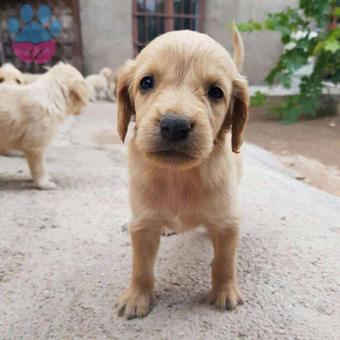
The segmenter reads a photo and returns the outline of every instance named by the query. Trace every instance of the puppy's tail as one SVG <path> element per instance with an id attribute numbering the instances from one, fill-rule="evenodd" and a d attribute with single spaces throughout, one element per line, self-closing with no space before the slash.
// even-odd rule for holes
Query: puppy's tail
<path id="1" fill-rule="evenodd" d="M 241 71 L 243 66 L 244 60 L 244 44 L 241 36 L 237 28 L 235 21 L 233 21 L 232 35 L 232 39 L 234 50 L 234 57 L 233 55 L 234 62 L 238 70 Z"/>

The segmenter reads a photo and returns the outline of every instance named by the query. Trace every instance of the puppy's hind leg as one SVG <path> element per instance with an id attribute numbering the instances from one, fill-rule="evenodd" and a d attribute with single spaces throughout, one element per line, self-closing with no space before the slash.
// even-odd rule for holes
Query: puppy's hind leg
<path id="1" fill-rule="evenodd" d="M 56 185 L 50 181 L 46 172 L 45 167 L 43 153 L 44 149 L 31 149 L 29 150 L 25 150 L 24 153 L 27 160 L 34 183 L 38 189 L 56 189 Z"/>
<path id="2" fill-rule="evenodd" d="M 213 244 L 214 252 L 214 256 L 212 264 L 212 287 L 209 296 L 209 302 L 218 308 L 221 309 L 233 310 L 239 304 L 243 303 L 242 297 L 238 288 L 236 280 L 236 251 L 238 239 L 238 226 L 231 226 L 222 229 L 213 227 L 208 229 Z"/>
<path id="3" fill-rule="evenodd" d="M 133 261 L 132 276 L 130 284 L 128 288 L 119 298 L 116 305 L 117 311 L 119 316 L 124 316 L 127 320 L 136 317 L 143 317 L 149 313 L 154 283 L 154 264 L 159 246 L 160 240 L 160 228 L 153 226 L 144 226 L 133 226 L 131 233 L 131 237 L 133 252 Z"/>

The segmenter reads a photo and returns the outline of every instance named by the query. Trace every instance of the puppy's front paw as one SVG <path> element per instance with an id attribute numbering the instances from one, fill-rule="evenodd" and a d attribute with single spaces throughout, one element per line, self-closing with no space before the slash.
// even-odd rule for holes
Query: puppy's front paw
<path id="1" fill-rule="evenodd" d="M 219 309 L 224 310 L 226 310 L 225 309 L 230 311 L 236 308 L 238 304 L 243 304 L 243 299 L 239 290 L 237 286 L 235 285 L 232 285 L 225 287 L 222 289 L 216 290 L 212 289 L 209 293 L 208 298 L 210 304 L 212 304 Z"/>
<path id="2" fill-rule="evenodd" d="M 118 315 L 126 318 L 127 319 L 131 319 L 137 317 L 141 318 L 147 315 L 150 310 L 151 294 L 146 293 L 141 293 L 132 288 L 128 288 L 119 298 L 116 304 L 116 307 Z"/>
<path id="3" fill-rule="evenodd" d="M 35 184 L 38 189 L 45 190 L 52 190 L 57 189 L 57 185 L 50 181 L 51 180 L 45 179 L 44 180 L 40 180 L 35 183 Z"/>
<path id="4" fill-rule="evenodd" d="M 166 237 L 176 235 L 176 234 L 177 233 L 172 230 L 166 227 L 162 227 L 161 235 Z"/>

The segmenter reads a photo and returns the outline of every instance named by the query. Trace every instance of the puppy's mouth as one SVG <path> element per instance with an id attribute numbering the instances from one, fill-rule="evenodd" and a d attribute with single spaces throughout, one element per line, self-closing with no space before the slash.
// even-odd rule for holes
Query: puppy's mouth
<path id="1" fill-rule="evenodd" d="M 136 144 L 138 149 L 143 152 L 147 159 L 158 166 L 167 168 L 186 169 L 199 165 L 204 158 L 204 154 L 202 154 L 201 141 L 193 134 L 187 138 L 177 141 L 169 141 L 162 137 L 158 131 L 154 132 L 143 131 L 144 133 L 137 134 Z"/>
<path id="2" fill-rule="evenodd" d="M 167 150 L 160 150 L 146 153 L 151 158 L 157 158 L 166 162 L 177 163 L 183 163 L 192 161 L 196 160 L 194 157 L 183 152 L 176 151 L 176 150 L 169 149 Z"/>

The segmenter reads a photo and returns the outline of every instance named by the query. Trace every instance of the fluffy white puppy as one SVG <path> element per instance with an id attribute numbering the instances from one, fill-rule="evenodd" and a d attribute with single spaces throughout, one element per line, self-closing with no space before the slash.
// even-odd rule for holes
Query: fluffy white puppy
<path id="1" fill-rule="evenodd" d="M 78 70 L 70 65 L 62 63 L 58 63 L 42 76 L 35 82 L 22 87 L 10 85 L 2 85 L 0 93 L 0 148 L 7 149 L 9 148 L 23 151 L 29 166 L 33 180 L 37 188 L 44 189 L 52 189 L 56 187 L 50 180 L 44 166 L 44 154 L 47 147 L 51 142 L 57 131 L 60 125 L 68 115 L 72 115 L 79 114 L 81 108 L 87 104 L 88 98 L 88 91 L 84 79 Z"/>
<path id="2" fill-rule="evenodd" d="M 26 79 L 21 71 L 19 70 L 13 65 L 9 63 L 4 63 L 0 68 L 0 91 L 1 91 L 2 86 L 6 84 L 10 84 L 14 85 L 21 86 L 27 83 Z M 17 155 L 16 153 L 11 150 L 8 150 L 0 149 L 0 155 L 13 156 Z"/>
<path id="3" fill-rule="evenodd" d="M 113 71 L 109 68 L 103 68 L 99 74 L 90 75 L 85 78 L 87 86 L 89 90 L 90 96 L 90 101 L 95 102 L 98 100 L 105 100 L 114 101 L 115 83 Z"/>

